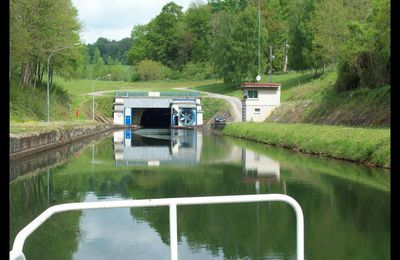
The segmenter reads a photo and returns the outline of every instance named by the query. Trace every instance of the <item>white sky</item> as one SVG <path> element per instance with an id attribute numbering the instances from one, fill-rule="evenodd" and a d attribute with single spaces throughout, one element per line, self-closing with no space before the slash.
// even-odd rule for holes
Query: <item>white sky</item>
<path id="1" fill-rule="evenodd" d="M 100 36 L 112 40 L 121 40 L 122 38 L 129 37 L 134 25 L 139 24 L 145 24 L 158 15 L 165 4 L 172 1 L 183 7 L 183 11 L 186 11 L 191 2 L 208 2 L 205 0 L 201 1 L 195 0 L 72 0 L 73 5 L 78 9 L 78 18 L 82 24 L 81 39 L 87 44 L 93 44 Z"/>

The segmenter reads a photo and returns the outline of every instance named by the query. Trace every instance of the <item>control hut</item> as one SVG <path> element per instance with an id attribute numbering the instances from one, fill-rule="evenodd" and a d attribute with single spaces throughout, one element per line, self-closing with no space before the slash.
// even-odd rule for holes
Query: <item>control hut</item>
<path id="1" fill-rule="evenodd" d="M 256 122 L 261 122 L 265 120 L 271 113 L 274 109 L 280 105 L 281 83 L 255 83 L 245 82 L 247 83 L 242 83 L 241 87 L 243 91 L 242 108 L 242 121 L 245 122 L 251 121 Z"/>

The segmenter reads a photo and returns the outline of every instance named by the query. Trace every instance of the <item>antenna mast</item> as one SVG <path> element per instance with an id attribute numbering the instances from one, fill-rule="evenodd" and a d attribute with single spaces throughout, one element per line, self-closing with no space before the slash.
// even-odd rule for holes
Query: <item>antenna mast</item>
<path id="1" fill-rule="evenodd" d="M 261 75 L 260 77 L 261 73 L 260 60 L 260 33 L 261 35 L 260 30 L 261 32 L 260 27 L 260 0 L 259 0 L 259 4 L 258 17 L 259 22 L 258 27 L 259 27 L 258 44 L 258 72 L 257 81 L 260 81 L 261 79 Z"/>

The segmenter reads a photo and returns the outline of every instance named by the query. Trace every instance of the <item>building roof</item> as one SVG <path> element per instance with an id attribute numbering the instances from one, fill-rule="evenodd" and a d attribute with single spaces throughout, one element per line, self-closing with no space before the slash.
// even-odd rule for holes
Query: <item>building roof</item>
<path id="1" fill-rule="evenodd" d="M 245 82 L 241 84 L 242 89 L 243 88 L 277 88 L 281 86 L 281 83 L 268 83 L 250 82 Z"/>

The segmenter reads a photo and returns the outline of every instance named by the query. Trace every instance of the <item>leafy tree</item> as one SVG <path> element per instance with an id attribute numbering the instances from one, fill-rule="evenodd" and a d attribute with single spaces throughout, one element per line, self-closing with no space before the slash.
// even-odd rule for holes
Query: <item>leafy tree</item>
<path id="1" fill-rule="evenodd" d="M 209 56 L 210 48 L 209 49 L 211 34 L 211 26 L 210 22 L 211 16 L 211 8 L 207 5 L 196 5 L 192 4 L 184 15 L 185 30 L 189 39 L 190 43 L 190 55 L 189 60 L 196 63 L 199 62 L 205 62 L 209 60 Z"/>
<path id="2" fill-rule="evenodd" d="M 150 56 L 151 51 L 152 47 L 152 42 L 149 40 L 147 36 L 149 31 L 149 25 L 135 25 L 132 31 L 131 35 L 132 41 L 132 45 L 128 52 L 127 57 L 128 55 L 128 63 L 133 65 Z"/>
<path id="3" fill-rule="evenodd" d="M 80 24 L 77 18 L 77 11 L 70 1 L 56 0 L 10 0 L 10 50 L 11 70 L 10 74 L 14 74 L 13 79 L 19 76 L 20 85 L 30 85 L 34 86 L 41 82 L 47 69 L 47 59 L 52 52 L 57 49 L 66 46 L 71 46 L 79 41 L 79 36 Z M 80 52 L 75 48 L 70 48 L 62 51 L 62 54 L 55 55 L 51 58 L 50 69 L 50 77 L 54 69 L 69 74 L 73 69 L 77 68 Z"/>
<path id="4" fill-rule="evenodd" d="M 288 52 L 289 58 L 289 65 L 291 69 L 298 70 L 302 70 L 310 68 L 312 65 L 312 43 L 313 37 L 311 28 L 310 19 L 313 14 L 314 10 L 314 0 L 306 0 L 302 1 L 296 0 L 289 7 L 290 13 L 288 21 L 289 23 L 289 41 L 290 47 Z"/>
<path id="5" fill-rule="evenodd" d="M 335 63 L 339 53 L 339 49 L 341 45 L 345 40 L 348 35 L 346 13 L 342 0 L 323 0 L 316 3 L 316 9 L 315 14 L 312 19 L 313 39 L 314 51 L 320 53 L 316 56 L 320 56 L 322 60 L 331 63 Z"/>
<path id="6" fill-rule="evenodd" d="M 216 29 L 213 36 L 214 40 L 212 48 L 212 58 L 219 74 L 224 80 L 224 82 L 239 83 L 246 80 L 254 80 L 258 72 L 258 12 L 256 8 L 249 6 L 236 17 L 227 11 L 222 11 L 218 14 L 216 24 Z M 265 46 L 267 32 L 263 28 L 261 31 L 261 46 Z M 265 52 L 266 48 L 262 48 L 261 59 L 261 64 L 264 64 Z"/>
<path id="7" fill-rule="evenodd" d="M 375 0 L 371 2 L 370 8 L 368 13 L 363 15 L 358 15 L 354 10 L 354 6 L 357 1 L 351 1 L 352 5 L 347 5 L 346 8 L 348 12 L 348 19 L 353 17 L 349 14 L 353 11 L 356 15 L 352 18 L 356 18 L 360 20 L 349 20 L 348 24 L 349 34 L 347 41 L 342 44 L 339 58 L 338 71 L 338 78 L 336 84 L 337 90 L 345 90 L 360 87 L 375 87 L 390 84 L 390 2 L 387 0 Z"/>

